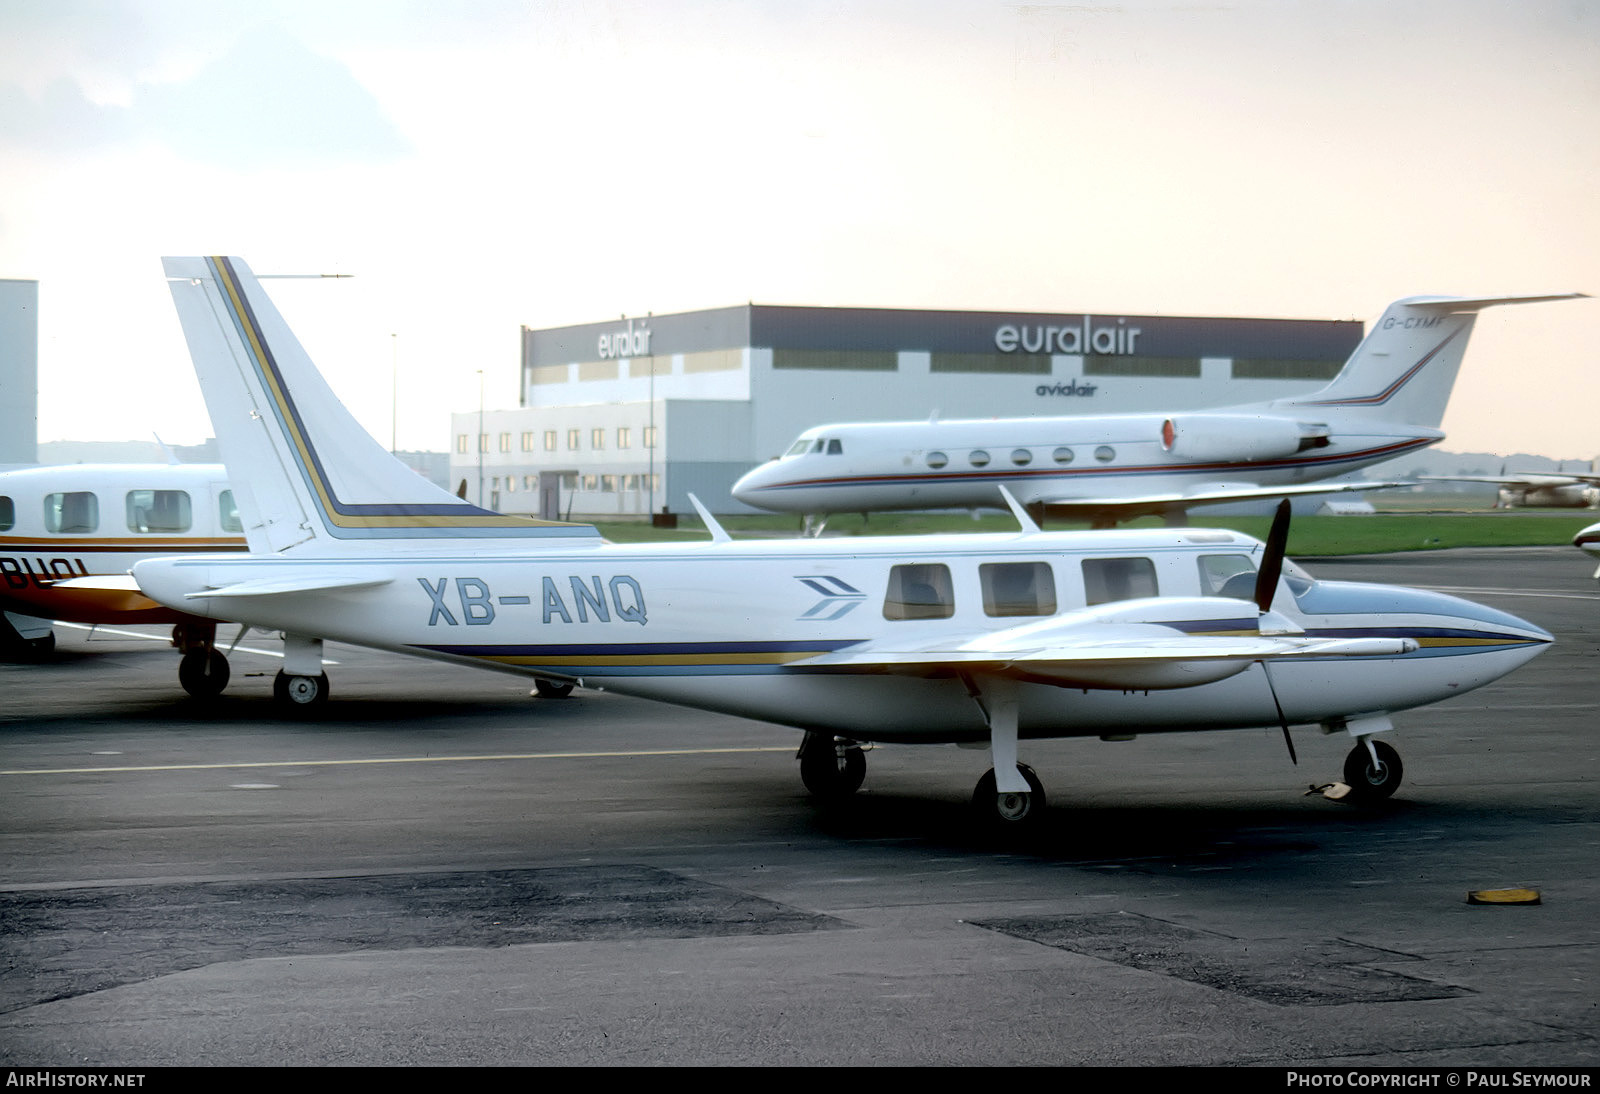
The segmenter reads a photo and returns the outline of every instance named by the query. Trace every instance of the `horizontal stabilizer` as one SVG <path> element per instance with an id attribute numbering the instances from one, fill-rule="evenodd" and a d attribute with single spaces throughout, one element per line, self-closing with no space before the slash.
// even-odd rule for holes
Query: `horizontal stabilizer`
<path id="1" fill-rule="evenodd" d="M 1421 297 L 1405 301 L 1410 307 L 1447 313 L 1474 312 L 1488 307 L 1500 305 L 1545 302 L 1588 298 L 1588 294 L 1577 292 L 1537 295 L 1521 295 L 1464 299 L 1444 297 L 1433 299 Z"/>
<path id="2" fill-rule="evenodd" d="M 1242 502 L 1396 488 L 1415 485 L 1409 482 L 1389 481 L 1370 481 L 1349 483 L 1311 483 L 1285 486 L 1223 485 L 1186 491 L 1128 497 L 1033 497 L 1029 501 L 1043 504 L 1055 511 L 1080 512 L 1122 521 L 1141 516 L 1184 510 L 1191 506 Z"/>

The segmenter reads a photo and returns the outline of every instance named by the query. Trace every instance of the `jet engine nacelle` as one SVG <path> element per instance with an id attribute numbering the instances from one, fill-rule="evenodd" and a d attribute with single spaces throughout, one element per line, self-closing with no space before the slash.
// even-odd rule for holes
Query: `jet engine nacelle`
<path id="1" fill-rule="evenodd" d="M 1163 448 L 1178 459 L 1196 462 L 1227 461 L 1255 461 L 1286 457 L 1309 448 L 1324 447 L 1329 443 L 1327 426 L 1282 418 L 1248 415 L 1197 414 L 1170 417 L 1162 422 L 1161 437 Z"/>

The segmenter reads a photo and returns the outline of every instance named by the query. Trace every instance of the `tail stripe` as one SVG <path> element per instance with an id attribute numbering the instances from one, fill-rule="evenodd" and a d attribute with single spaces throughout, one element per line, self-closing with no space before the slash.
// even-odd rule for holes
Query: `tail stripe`
<path id="1" fill-rule="evenodd" d="M 539 522 L 520 517 L 507 516 L 459 502 L 444 504 L 408 503 L 357 504 L 338 498 L 303 420 L 283 380 L 277 363 L 229 259 L 218 256 L 206 260 L 216 275 L 229 315 L 258 375 L 324 521 L 332 533 L 377 529 L 479 530 L 493 528 L 516 528 L 526 531 L 549 526 L 554 522 Z"/>
<path id="2" fill-rule="evenodd" d="M 1295 405 L 1310 406 L 1373 406 L 1385 404 L 1396 395 L 1410 381 L 1414 378 L 1447 346 L 1468 328 L 1459 325 L 1455 330 L 1388 386 L 1375 394 L 1336 399 L 1295 401 Z"/>

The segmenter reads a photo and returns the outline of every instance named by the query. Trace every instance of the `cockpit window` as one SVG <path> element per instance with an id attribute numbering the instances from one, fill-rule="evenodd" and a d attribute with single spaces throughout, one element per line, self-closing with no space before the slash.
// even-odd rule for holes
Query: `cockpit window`
<path id="1" fill-rule="evenodd" d="M 812 443 L 811 439 L 807 438 L 801 438 L 792 445 L 791 449 L 786 452 L 784 456 L 796 456 L 804 453 L 811 447 Z"/>
<path id="2" fill-rule="evenodd" d="M 1154 564 L 1151 559 L 1143 557 L 1087 559 L 1082 562 L 1087 605 L 1091 606 L 1104 603 L 1159 595 Z"/>
<path id="3" fill-rule="evenodd" d="M 953 595 L 949 568 L 942 564 L 907 564 L 894 566 L 891 570 L 883 611 L 884 617 L 889 620 L 914 620 L 948 618 L 953 615 Z"/>
<path id="4" fill-rule="evenodd" d="M 1198 560 L 1201 594 L 1205 596 L 1230 597 L 1243 600 L 1252 600 L 1255 594 L 1256 572 L 1254 561 L 1246 554 L 1208 554 L 1199 556 Z"/>
<path id="5" fill-rule="evenodd" d="M 993 617 L 1054 615 L 1057 605 L 1054 577 L 1050 565 L 1041 562 L 981 564 L 979 568 L 985 614 Z"/>
<path id="6" fill-rule="evenodd" d="M 15 524 L 15 509 L 13 500 L 8 496 L 0 496 L 0 531 L 10 530 Z"/>
<path id="7" fill-rule="evenodd" d="M 828 441 L 827 454 L 842 454 L 842 444 L 840 440 L 836 439 L 831 439 Z"/>
<path id="8" fill-rule="evenodd" d="M 190 497 L 187 492 L 179 490 L 133 490 L 126 493 L 125 503 L 127 528 L 135 533 L 180 533 L 188 531 L 192 524 Z"/>

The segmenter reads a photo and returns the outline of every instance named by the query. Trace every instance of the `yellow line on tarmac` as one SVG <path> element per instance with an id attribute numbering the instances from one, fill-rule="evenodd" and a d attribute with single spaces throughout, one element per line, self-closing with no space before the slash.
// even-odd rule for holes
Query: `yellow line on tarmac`
<path id="1" fill-rule="evenodd" d="M 438 756 L 330 760 L 306 760 L 69 768 L 0 770 L 0 776 L 155 772 L 263 768 L 435 763 L 594 758 L 621 758 L 753 753 L 794 752 L 796 745 L 735 748 L 675 749 L 630 751 L 557 752 L 541 753 Z"/>

